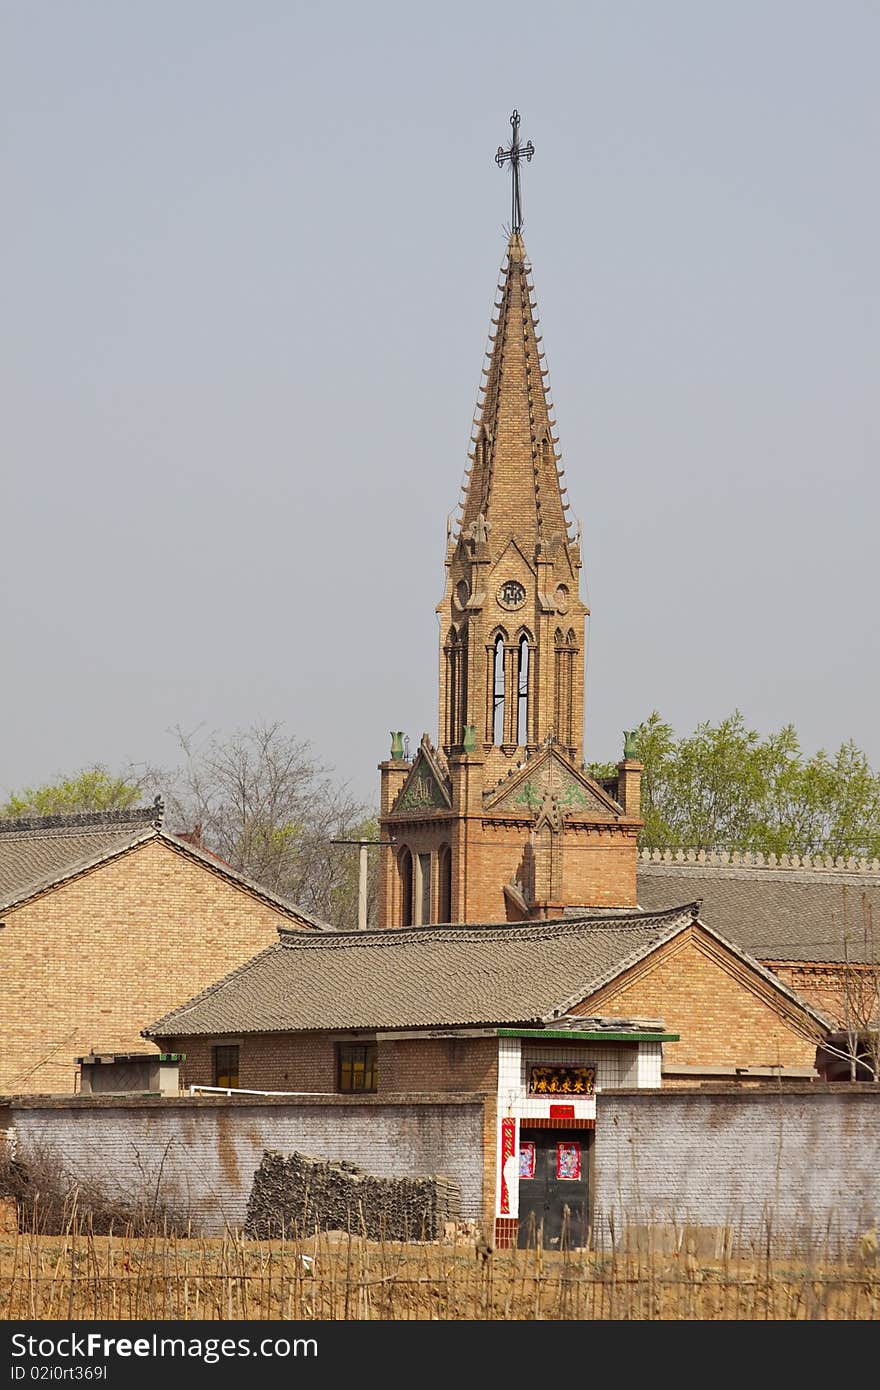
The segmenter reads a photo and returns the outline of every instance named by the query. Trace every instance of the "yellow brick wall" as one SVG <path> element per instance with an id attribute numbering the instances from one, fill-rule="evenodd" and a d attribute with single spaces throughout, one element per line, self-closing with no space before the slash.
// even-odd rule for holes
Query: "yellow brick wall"
<path id="1" fill-rule="evenodd" d="M 806 1000 L 825 1013 L 840 1026 L 844 1025 L 846 1014 L 847 990 L 852 1004 L 865 1003 L 868 998 L 873 976 L 870 968 L 848 967 L 831 964 L 781 964 L 767 964 L 781 980 Z"/>
<path id="2" fill-rule="evenodd" d="M 432 920 L 437 921 L 437 887 L 436 854 L 440 844 L 452 847 L 452 920 L 479 922 L 505 921 L 508 910 L 503 885 L 525 875 L 525 857 L 532 833 L 532 824 L 524 820 L 503 823 L 477 817 L 457 818 L 445 816 L 432 822 L 426 818 L 406 823 L 392 818 L 382 824 L 384 833 L 397 839 L 393 849 L 384 849 L 380 926 L 401 926 L 402 902 L 397 856 L 404 845 L 414 854 L 430 852 L 435 855 L 432 891 Z M 612 825 L 598 829 L 568 825 L 563 832 L 562 871 L 562 901 L 566 906 L 637 907 L 636 877 L 637 857 L 637 828 Z"/>
<path id="3" fill-rule="evenodd" d="M 149 1051 L 153 1049 L 139 1031 L 278 939 L 276 926 L 291 919 L 157 837 L 5 914 L 5 927 L 0 932 L 0 1092 L 72 1092 L 76 1070 L 73 1058 L 91 1051 Z"/>
<path id="4" fill-rule="evenodd" d="M 815 1064 L 817 1038 L 809 1035 L 810 1025 L 787 1018 L 771 1002 L 772 987 L 761 982 L 752 988 L 741 976 L 748 969 L 707 939 L 695 926 L 655 953 L 648 968 L 636 967 L 628 976 L 592 996 L 573 1009 L 574 1013 L 637 1017 L 662 1017 L 667 1030 L 681 1035 L 681 1042 L 663 1045 L 666 1060 L 672 1064 L 706 1066 L 811 1066 Z"/>
<path id="5" fill-rule="evenodd" d="M 563 903 L 569 905 L 607 907 L 636 907 L 637 830 L 614 827 L 600 830 L 577 829 L 568 824 L 563 831 L 562 869 Z M 502 885 L 523 874 L 525 853 L 531 834 L 531 826 L 470 821 L 467 870 L 467 911 L 460 920 L 478 921 L 496 921 L 505 919 L 505 899 Z"/>

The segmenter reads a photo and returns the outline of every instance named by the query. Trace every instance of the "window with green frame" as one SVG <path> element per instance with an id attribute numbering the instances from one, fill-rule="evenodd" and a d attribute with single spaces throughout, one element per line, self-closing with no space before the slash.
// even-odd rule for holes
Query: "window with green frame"
<path id="1" fill-rule="evenodd" d="M 339 1044 L 337 1050 L 337 1090 L 342 1093 L 376 1092 L 377 1088 L 377 1046 L 374 1042 L 366 1044 Z"/>

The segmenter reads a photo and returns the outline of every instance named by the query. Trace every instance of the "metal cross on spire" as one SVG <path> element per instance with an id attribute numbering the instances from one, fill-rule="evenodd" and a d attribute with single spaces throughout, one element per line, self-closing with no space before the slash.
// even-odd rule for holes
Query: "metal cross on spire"
<path id="1" fill-rule="evenodd" d="M 511 233 L 518 234 L 522 229 L 522 210 L 519 173 L 519 168 L 521 157 L 530 162 L 535 152 L 531 139 L 524 147 L 519 144 L 520 114 L 514 109 L 510 119 L 512 134 L 510 149 L 505 150 L 500 145 L 494 159 L 500 168 L 504 167 L 505 162 L 510 161 L 512 180 L 512 220 Z"/>

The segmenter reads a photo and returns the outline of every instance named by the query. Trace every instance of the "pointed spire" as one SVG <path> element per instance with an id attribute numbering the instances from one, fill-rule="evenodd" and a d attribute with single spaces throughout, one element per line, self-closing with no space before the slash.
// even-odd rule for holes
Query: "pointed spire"
<path id="1" fill-rule="evenodd" d="M 461 532 L 465 537 L 481 531 L 480 515 L 488 528 L 490 547 L 513 535 L 533 553 L 537 543 L 545 549 L 569 540 L 547 383 L 547 373 L 540 348 L 533 288 L 522 235 L 515 231 L 510 237 L 493 314 L 488 362 L 483 370 L 469 474 L 466 478 Z"/>

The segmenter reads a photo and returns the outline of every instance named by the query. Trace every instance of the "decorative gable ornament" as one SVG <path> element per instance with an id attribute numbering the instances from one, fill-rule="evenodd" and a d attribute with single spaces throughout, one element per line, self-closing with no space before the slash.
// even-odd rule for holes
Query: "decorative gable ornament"
<path id="1" fill-rule="evenodd" d="M 451 786 L 438 757 L 426 736 L 422 740 L 411 771 L 392 809 L 392 814 L 451 809 Z"/>
<path id="2" fill-rule="evenodd" d="M 539 813 L 552 801 L 561 813 L 580 818 L 611 820 L 622 814 L 621 809 L 599 787 L 572 767 L 552 746 L 548 746 L 545 752 L 529 763 L 518 777 L 511 778 L 509 785 L 494 789 L 497 800 L 488 800 L 487 807 L 493 811 L 526 812 Z"/>

